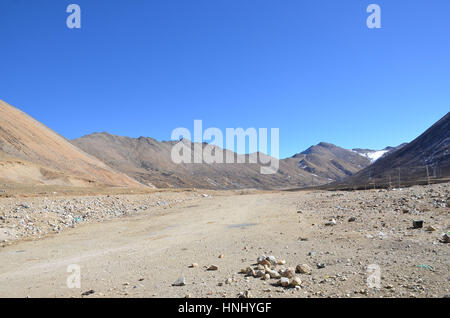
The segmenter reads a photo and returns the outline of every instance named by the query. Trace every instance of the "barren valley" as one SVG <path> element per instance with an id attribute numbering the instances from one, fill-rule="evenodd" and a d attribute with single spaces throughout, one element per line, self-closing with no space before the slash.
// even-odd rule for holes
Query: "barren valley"
<path id="1" fill-rule="evenodd" d="M 275 175 L 261 175 L 259 164 L 176 164 L 170 160 L 171 148 L 176 142 L 159 142 L 151 138 L 129 138 L 102 133 L 89 135 L 71 142 L 12 106 L 0 101 L 0 284 L 0 297 L 200 297 L 228 298 L 345 297 L 443 297 L 449 295 L 450 188 L 448 163 L 449 113 L 410 144 L 378 151 L 363 149 L 349 150 L 323 142 L 289 158 L 280 160 L 280 169 Z M 397 187 L 393 188 L 392 173 L 400 171 Z M 402 184 L 428 184 L 401 188 Z M 79 277 L 81 286 L 74 284 L 73 277 Z M 194 144 L 187 140 L 182 140 L 191 148 Z M 332 191 L 340 188 L 353 191 Z M 217 147 L 215 151 L 229 151 Z"/>
<path id="2" fill-rule="evenodd" d="M 241 191 L 190 191 L 84 196 L 0 198 L 0 231 L 2 246 L 0 250 L 0 297 L 217 297 L 221 298 L 282 297 L 442 297 L 450 293 L 450 263 L 448 237 L 450 226 L 449 192 L 450 184 L 442 184 L 399 189 L 340 192 L 314 191 L 281 192 Z M 67 279 L 72 274 L 66 271 L 70 265 L 81 266 L 81 288 L 68 288 Z M 381 282 L 378 288 L 368 288 L 368 268 L 379 266 Z M 423 221 L 423 226 L 414 230 L 413 221 Z"/>

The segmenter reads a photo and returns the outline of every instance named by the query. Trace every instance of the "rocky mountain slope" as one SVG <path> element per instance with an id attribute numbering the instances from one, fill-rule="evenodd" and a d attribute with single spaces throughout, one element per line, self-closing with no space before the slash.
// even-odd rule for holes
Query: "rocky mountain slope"
<path id="1" fill-rule="evenodd" d="M 424 183 L 447 180 L 450 178 L 450 113 L 447 113 L 445 116 L 412 142 L 392 152 L 376 161 L 375 163 L 345 180 L 341 185 L 357 186 L 382 184 L 386 185 L 399 186 L 420 183 Z"/>
<path id="2" fill-rule="evenodd" d="M 293 158 L 297 160 L 299 168 L 319 176 L 332 180 L 341 180 L 348 176 L 350 176 L 371 164 L 371 160 L 368 158 L 353 151 L 342 148 L 329 143 L 322 142 L 317 145 L 311 147 L 302 153 L 296 154 Z"/>
<path id="3" fill-rule="evenodd" d="M 0 181 L 6 183 L 58 185 L 85 186 L 116 186 L 141 187 L 141 185 L 124 174 L 115 171 L 96 158 L 85 153 L 61 136 L 21 111 L 0 100 Z"/>
<path id="4" fill-rule="evenodd" d="M 280 160 L 278 173 L 265 175 L 260 172 L 261 164 L 249 164 L 249 155 L 238 155 L 231 152 L 235 159 L 233 164 L 204 163 L 200 164 L 190 163 L 175 164 L 171 159 L 172 148 L 176 142 L 159 142 L 154 139 L 145 137 L 133 138 L 112 135 L 107 133 L 95 133 L 72 141 L 73 144 L 118 170 L 123 172 L 145 184 L 149 182 L 160 188 L 175 187 L 192 187 L 218 189 L 235 189 L 252 188 L 265 189 L 303 187 L 328 183 L 329 179 L 319 176 L 314 176 L 309 172 L 298 168 L 296 160 L 291 158 L 287 160 Z M 223 152 L 225 158 L 230 151 L 215 147 L 214 151 Z M 237 157 L 244 157 L 245 163 L 237 163 Z M 263 154 L 258 154 L 259 159 L 271 159 Z M 187 146 L 193 148 L 193 144 L 185 139 Z M 204 149 L 208 144 L 203 144 Z"/>
<path id="5" fill-rule="evenodd" d="M 228 189 L 251 188 L 265 189 L 303 187 L 325 184 L 335 180 L 340 180 L 362 169 L 370 164 L 370 160 L 354 152 L 330 144 L 322 143 L 311 148 L 306 151 L 291 158 L 280 160 L 278 173 L 271 175 L 260 174 L 260 164 L 206 164 L 174 164 L 171 159 L 171 150 L 176 142 L 160 142 L 154 139 L 145 137 L 133 138 L 112 135 L 104 132 L 91 134 L 72 141 L 73 144 L 118 170 L 123 172 L 144 184 L 149 182 L 158 187 L 193 187 L 219 189 Z M 223 152 L 225 157 L 230 151 L 215 147 L 215 151 Z M 248 162 L 248 157 L 231 153 L 235 158 L 242 157 Z M 193 150 L 193 144 L 185 140 L 188 146 Z M 257 155 L 261 157 L 269 158 L 261 153 Z M 208 145 L 204 144 L 203 149 Z"/>

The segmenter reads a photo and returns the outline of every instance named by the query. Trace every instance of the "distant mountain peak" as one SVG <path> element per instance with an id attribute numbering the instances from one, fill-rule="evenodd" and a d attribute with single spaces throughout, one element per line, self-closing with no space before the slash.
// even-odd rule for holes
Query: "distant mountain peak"
<path id="1" fill-rule="evenodd" d="M 297 165 L 299 168 L 310 173 L 327 179 L 332 181 L 336 180 L 340 180 L 357 172 L 371 164 L 370 159 L 362 157 L 362 156 L 350 150 L 342 148 L 331 143 L 325 142 L 321 142 L 318 144 L 310 147 L 306 150 L 293 156 L 291 159 L 298 160 Z"/>
<path id="2" fill-rule="evenodd" d="M 320 142 L 317 146 L 328 148 L 332 148 L 337 147 L 337 146 L 331 143 L 324 142 Z"/>
<path id="3" fill-rule="evenodd" d="M 437 181 L 446 181 L 450 176 L 450 113 L 447 114 L 418 137 L 408 144 L 402 144 L 392 151 L 375 162 L 369 167 L 346 179 L 341 183 L 353 187 L 361 187 L 369 184 L 381 184 L 395 186 L 400 186 Z"/>
<path id="4" fill-rule="evenodd" d="M 395 151 L 401 148 L 407 144 L 408 143 L 403 143 L 397 147 L 393 147 L 389 146 L 384 148 L 385 149 L 379 150 L 364 149 L 358 148 L 353 149 L 351 150 L 355 152 L 362 156 L 367 158 L 373 163 L 391 152 Z"/>

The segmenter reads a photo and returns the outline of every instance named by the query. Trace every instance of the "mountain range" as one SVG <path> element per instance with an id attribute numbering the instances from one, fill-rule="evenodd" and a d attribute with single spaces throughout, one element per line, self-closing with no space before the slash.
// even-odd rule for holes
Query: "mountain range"
<path id="1" fill-rule="evenodd" d="M 125 173 L 144 184 L 150 184 L 159 188 L 188 188 L 195 187 L 199 188 L 230 189 L 257 188 L 262 189 L 285 188 L 311 185 L 312 175 L 308 172 L 298 168 L 294 162 L 287 160 L 280 160 L 278 173 L 270 175 L 260 174 L 260 164 L 249 164 L 249 155 L 239 155 L 232 153 L 236 161 L 238 156 L 247 163 L 234 163 L 230 164 L 217 163 L 209 164 L 204 162 L 200 164 L 192 163 L 175 164 L 171 159 L 171 151 L 176 142 L 160 142 L 148 137 L 132 138 L 113 135 L 106 133 L 94 133 L 72 141 L 74 145 L 86 152 L 98 158 L 115 169 Z M 231 151 L 215 147 L 214 151 L 223 153 L 224 159 Z M 327 179 L 319 176 L 316 181 L 318 185 L 327 183 Z M 187 147 L 194 148 L 194 144 L 187 140 L 183 140 Z M 258 158 L 268 157 L 258 152 Z M 203 150 L 208 144 L 202 144 Z"/>
<path id="2" fill-rule="evenodd" d="M 329 143 L 322 142 L 289 158 L 279 160 L 279 168 L 277 173 L 269 175 L 260 174 L 261 164 L 249 163 L 249 155 L 240 155 L 225 149 L 203 143 L 202 148 L 210 147 L 215 153 L 222 152 L 224 157 L 231 156 L 246 163 L 225 164 L 221 163 L 188 163 L 176 164 L 171 159 L 172 148 L 178 141 L 160 141 L 147 137 L 133 138 L 113 135 L 106 132 L 90 134 L 74 140 L 69 141 L 21 111 L 0 100 L 0 182 L 6 183 L 52 185 L 63 185 L 83 187 L 107 186 L 118 187 L 185 188 L 232 189 L 285 189 L 318 186 L 327 184 L 345 186 L 391 183 L 399 173 L 399 179 L 405 184 L 426 178 L 436 180 L 448 177 L 450 168 L 449 163 L 449 114 L 411 143 L 379 150 L 363 149 L 345 149 Z M 275 159 L 261 153 L 257 153 L 258 162 L 269 162 Z M 182 140 L 186 147 L 194 148 L 195 144 L 188 140 Z"/>
<path id="3" fill-rule="evenodd" d="M 340 185 L 354 187 L 361 187 L 367 185 L 400 186 L 441 181 L 448 181 L 450 178 L 450 111 L 446 115 L 413 141 L 396 149 L 387 155 L 382 157 L 371 165 L 344 180 Z"/>
<path id="4" fill-rule="evenodd" d="M 264 175 L 260 173 L 260 164 L 248 164 L 248 155 L 239 155 L 232 153 L 235 158 L 243 156 L 246 163 L 220 164 L 209 164 L 204 162 L 200 164 L 190 163 L 175 164 L 171 159 L 171 150 L 176 142 L 160 142 L 152 138 L 145 137 L 133 138 L 114 135 L 104 132 L 91 134 L 71 141 L 75 146 L 96 157 L 115 169 L 124 173 L 144 184 L 150 184 L 159 188 L 184 187 L 191 187 L 221 189 L 240 189 L 245 188 L 274 189 L 320 185 L 343 179 L 370 165 L 371 161 L 358 153 L 323 142 L 293 157 L 280 160 L 278 172 L 272 175 Z M 215 151 L 223 152 L 224 157 L 231 151 L 215 147 Z M 192 150 L 194 146 L 189 140 L 183 140 Z M 258 158 L 268 156 L 264 154 L 258 153 Z M 208 144 L 202 144 L 203 149 Z"/>

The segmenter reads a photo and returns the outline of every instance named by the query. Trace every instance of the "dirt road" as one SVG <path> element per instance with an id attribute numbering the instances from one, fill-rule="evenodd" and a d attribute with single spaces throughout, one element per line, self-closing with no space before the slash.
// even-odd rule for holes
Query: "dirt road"
<path id="1" fill-rule="evenodd" d="M 441 297 L 449 293 L 449 263 L 448 244 L 438 242 L 441 232 L 449 228 L 448 207 L 435 208 L 420 213 L 426 224 L 433 223 L 439 230 L 431 234 L 422 229 L 417 231 L 407 230 L 407 224 L 415 217 L 404 213 L 387 210 L 382 212 L 372 208 L 369 203 L 378 198 L 385 198 L 387 194 L 368 192 L 333 194 L 324 192 L 312 193 L 274 193 L 201 197 L 175 205 L 170 208 L 155 207 L 133 216 L 127 216 L 98 223 L 87 224 L 41 240 L 20 243 L 0 249 L 0 297 L 237 297 L 240 292 L 248 291 L 256 297 Z M 279 287 L 276 279 L 266 281 L 239 274 L 241 269 L 255 264 L 257 257 L 263 254 L 286 260 L 286 267 L 306 263 L 312 268 L 312 275 L 301 275 L 302 287 L 297 289 Z M 367 266 L 377 264 L 381 271 L 381 285 L 379 289 L 367 288 Z M 81 289 L 67 287 L 67 278 L 72 274 L 67 271 L 69 265 L 79 265 L 81 270 Z M 186 285 L 179 287 L 171 286 L 179 277 L 185 277 Z M 368 207 L 355 210 L 358 200 L 365 202 Z M 326 226 L 330 218 L 336 218 L 336 225 Z M 209 265 L 217 265 L 218 271 L 207 271 Z M 411 192 L 389 194 L 411 197 Z M 90 289 L 95 292 L 88 296 L 81 295 Z M 347 222 L 348 217 L 355 217 L 355 222 Z M 382 229 L 385 236 L 377 236 Z M 189 268 L 195 262 L 199 267 Z M 438 191 L 448 191 L 448 186 Z"/>

